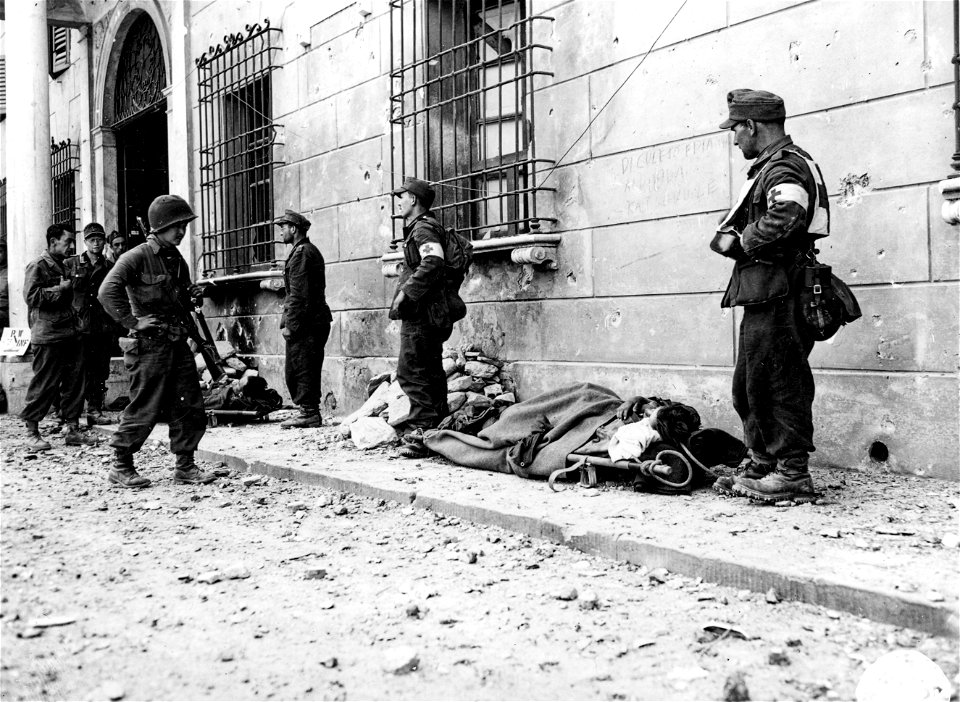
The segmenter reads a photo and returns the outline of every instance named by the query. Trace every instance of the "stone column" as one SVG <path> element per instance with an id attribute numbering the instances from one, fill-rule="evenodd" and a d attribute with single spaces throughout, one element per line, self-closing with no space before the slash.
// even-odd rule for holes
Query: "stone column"
<path id="1" fill-rule="evenodd" d="M 190 124 L 192 118 L 189 98 L 195 75 L 191 70 L 193 66 L 189 59 L 188 26 L 189 15 L 184 0 L 175 0 L 170 7 L 170 60 L 171 70 L 168 79 L 169 86 L 164 90 L 167 107 L 169 193 L 179 194 L 190 203 L 196 213 L 200 215 L 200 201 L 193 191 L 193 154 Z M 195 277 L 201 246 L 200 235 L 201 221 L 198 217 L 189 227 L 188 234 L 179 248 L 190 266 L 191 274 Z"/>
<path id="2" fill-rule="evenodd" d="M 23 289 L 25 268 L 29 261 L 37 257 L 45 247 L 45 231 L 52 221 L 52 204 L 48 57 L 47 0 L 31 0 L 26 2 L 6 2 L 5 33 L 7 57 L 16 57 L 15 63 L 8 61 L 7 82 L 7 140 L 8 261 L 11 327 L 24 327 L 28 325 Z"/>

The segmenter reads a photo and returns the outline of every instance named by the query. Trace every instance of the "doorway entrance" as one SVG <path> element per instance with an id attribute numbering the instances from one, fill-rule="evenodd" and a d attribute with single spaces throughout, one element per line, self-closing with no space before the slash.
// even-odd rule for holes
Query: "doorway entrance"
<path id="1" fill-rule="evenodd" d="M 166 101 L 163 92 L 167 82 L 163 50 L 157 29 L 149 15 L 142 10 L 135 14 L 122 46 L 118 63 L 113 99 L 113 129 L 116 140 L 117 172 L 117 229 L 127 236 L 128 247 L 142 242 L 144 235 L 136 218 L 141 217 L 146 225 L 149 204 L 156 197 L 169 192 Z"/>
<path id="2" fill-rule="evenodd" d="M 128 247 L 143 241 L 137 217 L 147 224 L 147 211 L 153 199 L 168 192 L 169 186 L 167 143 L 167 118 L 164 103 L 160 103 L 156 108 L 142 112 L 116 129 L 118 202 L 118 226 L 120 231 L 128 236 Z"/>

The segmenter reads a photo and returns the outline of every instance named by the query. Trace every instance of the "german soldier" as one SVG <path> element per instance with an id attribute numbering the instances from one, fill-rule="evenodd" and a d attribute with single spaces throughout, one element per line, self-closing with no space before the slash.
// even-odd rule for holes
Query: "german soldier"
<path id="1" fill-rule="evenodd" d="M 98 223 L 89 223 L 83 230 L 86 251 L 76 258 L 67 259 L 74 281 L 73 305 L 77 316 L 84 366 L 84 391 L 87 407 L 87 426 L 99 425 L 111 423 L 103 415 L 103 406 L 106 390 L 106 382 L 109 375 L 111 351 L 114 345 L 113 332 L 114 323 L 104 311 L 97 297 L 100 286 L 113 265 L 103 254 L 106 241 L 104 228 Z"/>
<path id="2" fill-rule="evenodd" d="M 331 329 L 332 315 L 325 299 L 325 262 L 318 248 L 306 236 L 311 224 L 304 216 L 287 209 L 285 214 L 274 222 L 280 227 L 284 243 L 292 246 L 284 266 L 285 295 L 281 327 L 286 346 L 285 365 L 285 376 L 287 387 L 293 401 L 299 408 L 299 415 L 280 423 L 283 428 L 319 427 L 323 424 L 320 412 L 321 390 L 321 374 L 324 357 L 324 347 Z"/>
<path id="3" fill-rule="evenodd" d="M 392 194 L 398 198 L 398 210 L 404 221 L 404 269 L 399 279 L 389 316 L 401 322 L 397 378 L 401 388 L 410 400 L 411 410 L 407 423 L 408 431 L 400 455 L 419 458 L 428 452 L 422 444 L 423 431 L 433 428 L 448 414 L 446 377 L 442 364 L 442 345 L 453 332 L 446 299 L 445 257 L 440 223 L 430 210 L 436 193 L 427 182 L 409 177 Z"/>
<path id="4" fill-rule="evenodd" d="M 812 251 L 815 240 L 829 233 L 829 215 L 826 189 L 818 166 L 784 131 L 785 110 L 782 98 L 767 92 L 742 89 L 728 93 L 729 118 L 719 126 L 734 131 L 734 141 L 747 159 L 754 159 L 739 200 L 722 221 L 710 248 L 736 262 L 721 306 L 743 306 L 738 355 L 733 380 L 733 404 L 743 423 L 745 442 L 750 452 L 737 477 L 718 480 L 715 489 L 764 501 L 812 501 L 816 496 L 808 467 L 808 455 L 814 451 L 812 412 L 814 381 L 808 359 L 815 340 L 804 329 L 799 305 L 801 261 Z"/>
<path id="5" fill-rule="evenodd" d="M 130 402 L 123 411 L 118 429 L 110 442 L 116 452 L 114 464 L 107 477 L 107 481 L 127 488 L 147 487 L 151 482 L 136 472 L 133 458 L 158 422 L 165 417 L 169 424 L 170 446 L 176 457 L 174 481 L 178 483 L 201 484 L 212 482 L 216 477 L 200 471 L 194 460 L 194 453 L 205 431 L 206 424 L 199 379 L 193 353 L 187 344 L 188 309 L 193 299 L 203 294 L 200 286 L 191 284 L 187 265 L 177 248 L 185 236 L 187 226 L 196 216 L 187 202 L 175 195 L 163 195 L 153 200 L 147 213 L 151 232 L 146 241 L 123 254 L 107 275 L 99 290 L 99 299 L 105 310 L 129 332 L 121 341 L 125 365 L 130 373 Z"/>
<path id="6" fill-rule="evenodd" d="M 47 249 L 25 269 L 24 296 L 27 303 L 33 353 L 33 376 L 28 387 L 25 407 L 21 414 L 27 428 L 29 450 L 50 450 L 51 445 L 40 436 L 39 424 L 56 398 L 60 397 L 60 414 L 68 428 L 64 439 L 67 445 L 96 445 L 96 438 L 79 433 L 79 418 L 83 403 L 83 360 L 76 313 L 73 306 L 74 280 L 64 263 L 65 259 L 75 253 L 75 234 L 62 225 L 51 225 L 46 232 Z"/>

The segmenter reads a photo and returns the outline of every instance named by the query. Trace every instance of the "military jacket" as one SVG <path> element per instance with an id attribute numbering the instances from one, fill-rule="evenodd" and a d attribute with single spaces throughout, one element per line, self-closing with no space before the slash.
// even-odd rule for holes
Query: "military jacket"
<path id="1" fill-rule="evenodd" d="M 736 261 L 721 307 L 763 303 L 797 293 L 796 274 L 801 256 L 811 249 L 815 240 L 829 234 L 829 206 L 825 185 L 818 166 L 806 152 L 794 145 L 790 137 L 785 137 L 764 150 L 752 164 L 741 200 L 724 221 L 740 233 L 740 242 L 731 254 Z"/>
<path id="2" fill-rule="evenodd" d="M 99 334 L 110 330 L 112 323 L 97 298 L 99 288 L 113 264 L 102 255 L 95 262 L 89 253 L 85 253 L 67 260 L 67 269 L 73 278 L 74 284 L 73 306 L 77 316 L 79 331 L 83 334 Z"/>
<path id="3" fill-rule="evenodd" d="M 305 238 L 294 245 L 284 265 L 284 278 L 285 292 L 281 328 L 286 328 L 291 336 L 310 333 L 317 327 L 332 322 L 332 315 L 325 298 L 325 264 L 324 259 L 318 248 Z"/>
<path id="4" fill-rule="evenodd" d="M 404 320 L 425 322 L 441 327 L 451 325 L 446 295 L 446 284 L 445 257 L 440 224 L 431 212 L 426 212 L 417 217 L 413 222 L 403 228 L 404 240 L 404 267 L 398 282 L 394 298 L 402 291 L 407 298 L 399 307 L 397 318 Z"/>
<path id="5" fill-rule="evenodd" d="M 77 319 L 73 304 L 73 288 L 61 289 L 61 280 L 71 276 L 63 264 L 55 259 L 48 251 L 44 251 L 38 259 L 30 263 L 26 268 L 24 286 L 24 296 L 28 309 L 28 319 L 31 332 L 31 343 L 36 344 L 52 343 L 76 337 L 79 333 Z"/>
<path id="6" fill-rule="evenodd" d="M 174 339 L 182 337 L 186 330 L 183 312 L 189 309 L 189 289 L 191 282 L 187 264 L 175 247 L 163 247 L 154 236 L 149 236 L 146 242 L 124 253 L 108 272 L 99 290 L 98 298 L 105 311 L 126 329 L 134 329 L 140 317 L 154 315 L 160 320 L 162 329 L 154 334 Z"/>

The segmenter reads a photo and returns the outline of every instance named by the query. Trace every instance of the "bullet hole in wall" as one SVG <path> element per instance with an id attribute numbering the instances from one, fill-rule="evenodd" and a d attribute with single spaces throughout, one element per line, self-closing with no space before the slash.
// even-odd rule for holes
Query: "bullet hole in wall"
<path id="1" fill-rule="evenodd" d="M 872 462 L 879 463 L 885 463 L 889 458 L 889 450 L 885 443 L 878 441 L 874 441 L 869 448 L 868 455 Z"/>

